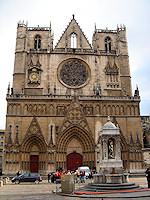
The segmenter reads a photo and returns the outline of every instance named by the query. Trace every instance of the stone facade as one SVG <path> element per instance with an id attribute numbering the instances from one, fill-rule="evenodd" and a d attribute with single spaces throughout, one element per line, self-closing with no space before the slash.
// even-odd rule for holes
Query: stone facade
<path id="1" fill-rule="evenodd" d="M 3 165 L 4 153 L 3 149 L 4 151 L 5 139 L 5 130 L 0 130 L 0 175 L 2 175 L 3 171 Z"/>
<path id="2" fill-rule="evenodd" d="M 139 107 L 140 100 L 138 88 L 137 88 L 133 97 L 131 89 L 131 81 L 128 50 L 126 35 L 126 26 L 120 27 L 115 30 L 104 30 L 95 28 L 92 45 L 89 42 L 74 17 L 65 30 L 55 47 L 53 47 L 53 38 L 51 27 L 28 27 L 28 25 L 23 23 L 18 23 L 17 32 L 13 81 L 13 88 L 8 87 L 7 100 L 6 133 L 5 156 L 4 168 L 6 173 L 16 173 L 19 169 L 23 172 L 32 171 L 37 171 L 42 174 L 61 168 L 65 170 L 69 167 L 74 170 L 79 165 L 86 165 L 92 168 L 97 168 L 99 161 L 98 140 L 100 131 L 107 119 L 108 114 L 113 123 L 118 125 L 121 135 L 121 154 L 124 168 L 129 171 L 135 170 L 143 168 L 142 149 L 143 144 L 141 123 Z"/>

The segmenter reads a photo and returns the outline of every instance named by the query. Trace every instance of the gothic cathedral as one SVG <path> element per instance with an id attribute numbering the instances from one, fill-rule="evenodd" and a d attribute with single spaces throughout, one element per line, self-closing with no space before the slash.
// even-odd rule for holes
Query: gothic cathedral
<path id="1" fill-rule="evenodd" d="M 52 33 L 51 27 L 29 27 L 25 23 L 18 22 L 15 54 L 15 58 L 13 80 L 13 87 L 8 86 L 7 98 L 6 133 L 4 171 L 5 174 L 11 174 L 15 173 L 19 170 L 22 172 L 38 172 L 41 174 L 46 174 L 57 169 L 68 170 L 66 169 L 75 170 L 79 166 L 87 166 L 98 171 L 99 161 L 99 135 L 103 126 L 107 121 L 107 117 L 110 116 L 111 121 L 118 126 L 121 134 L 121 157 L 123 161 L 124 170 L 131 172 L 143 168 L 142 146 L 143 146 L 140 114 L 139 107 L 140 100 L 138 88 L 132 96 L 128 49 L 125 26 L 119 27 L 115 30 L 104 30 L 95 28 L 91 45 L 73 15 L 72 19 L 54 48 L 53 43 L 54 37 Z"/>

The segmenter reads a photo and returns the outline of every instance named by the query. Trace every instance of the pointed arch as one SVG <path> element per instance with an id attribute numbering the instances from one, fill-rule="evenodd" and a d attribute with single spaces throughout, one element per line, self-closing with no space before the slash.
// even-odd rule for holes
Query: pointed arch
<path id="1" fill-rule="evenodd" d="M 36 50 L 41 49 L 41 36 L 40 35 L 36 35 L 34 39 L 34 49 Z"/>
<path id="2" fill-rule="evenodd" d="M 57 168 L 62 167 L 63 167 L 65 170 L 67 166 L 66 162 L 67 154 L 67 149 L 69 144 L 73 139 L 77 140 L 82 148 L 82 153 L 80 152 L 83 157 L 83 164 L 86 165 L 87 165 L 92 168 L 95 166 L 95 143 L 93 138 L 91 134 L 86 130 L 76 125 L 69 127 L 62 132 L 58 138 L 56 142 L 56 150 L 57 148 L 56 158 Z M 62 158 L 63 156 L 64 160 L 62 161 L 61 157 Z M 77 150 L 75 149 L 74 149 L 75 151 Z"/>
<path id="3" fill-rule="evenodd" d="M 26 137 L 23 141 L 21 146 L 21 150 L 23 151 L 30 152 L 32 148 L 34 145 L 37 146 L 40 152 L 46 152 L 46 144 L 43 138 L 38 135 L 30 135 Z"/>
<path id="4" fill-rule="evenodd" d="M 70 37 L 71 43 L 71 48 L 77 48 L 77 37 L 76 33 L 72 32 L 74 33 L 71 33 Z"/>
<path id="5" fill-rule="evenodd" d="M 112 115 L 112 107 L 109 105 L 108 104 L 107 110 L 107 114 L 108 116 Z"/>
<path id="6" fill-rule="evenodd" d="M 56 144 L 58 151 L 65 151 L 67 146 L 68 141 L 72 138 L 74 137 L 81 142 L 84 148 L 84 150 L 88 151 L 86 150 L 92 151 L 93 148 L 94 150 L 94 140 L 91 134 L 86 130 L 78 126 L 74 125 L 75 126 L 72 126 L 64 130 L 61 134 L 57 140 Z"/>
<path id="7" fill-rule="evenodd" d="M 105 105 L 104 105 L 102 109 L 102 113 L 103 115 L 107 115 L 107 109 Z"/>
<path id="8" fill-rule="evenodd" d="M 106 52 L 110 52 L 111 50 L 111 38 L 107 36 L 105 39 L 105 50 Z"/>
<path id="9" fill-rule="evenodd" d="M 119 115 L 120 114 L 119 111 L 120 110 L 118 104 L 116 107 L 116 115 Z"/>
<path id="10" fill-rule="evenodd" d="M 124 115 L 124 106 L 122 104 L 120 107 L 120 115 Z"/>

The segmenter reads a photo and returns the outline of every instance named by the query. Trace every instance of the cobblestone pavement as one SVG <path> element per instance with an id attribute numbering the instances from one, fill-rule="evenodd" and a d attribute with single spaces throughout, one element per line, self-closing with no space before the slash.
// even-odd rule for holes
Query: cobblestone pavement
<path id="1" fill-rule="evenodd" d="M 81 196 L 80 198 L 78 197 L 71 197 L 58 195 L 56 194 L 56 190 L 59 191 L 60 189 L 60 184 L 58 184 L 48 183 L 47 180 L 43 180 L 42 183 L 41 183 L 37 185 L 33 183 L 22 183 L 18 185 L 13 184 L 15 183 L 8 182 L 7 184 L 0 188 L 0 199 L 3 200 L 24 200 L 22 199 L 31 200 L 42 200 L 40 199 L 48 200 L 52 200 L 50 199 L 57 200 L 71 200 L 76 199 L 74 200 L 88 199 Z M 148 188 L 147 187 L 147 181 L 145 177 L 141 177 L 143 178 L 131 178 L 130 177 L 129 182 L 134 182 L 138 184 L 142 187 Z M 113 198 L 115 200 L 116 198 L 114 197 L 106 196 L 102 198 L 90 198 L 89 196 L 88 200 L 93 199 L 97 199 L 101 200 L 102 199 L 106 199 L 108 200 Z M 128 198 L 128 193 L 126 193 L 121 196 L 120 195 L 119 200 L 123 199 L 125 200 L 126 198 L 124 197 L 126 197 L 131 200 L 135 198 Z M 136 198 L 137 199 L 140 200 L 148 200 L 150 199 L 150 195 L 149 197 Z M 76 184 L 76 189 L 79 187 L 83 186 L 83 184 L 79 183 L 81 184 Z M 86 183 L 90 181 L 88 180 L 86 180 Z"/>

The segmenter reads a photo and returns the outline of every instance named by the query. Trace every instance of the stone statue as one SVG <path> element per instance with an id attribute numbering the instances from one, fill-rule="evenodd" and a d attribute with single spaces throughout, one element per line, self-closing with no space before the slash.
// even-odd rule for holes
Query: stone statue
<path id="1" fill-rule="evenodd" d="M 114 159 L 114 143 L 112 139 L 110 139 L 108 143 L 108 159 Z"/>

